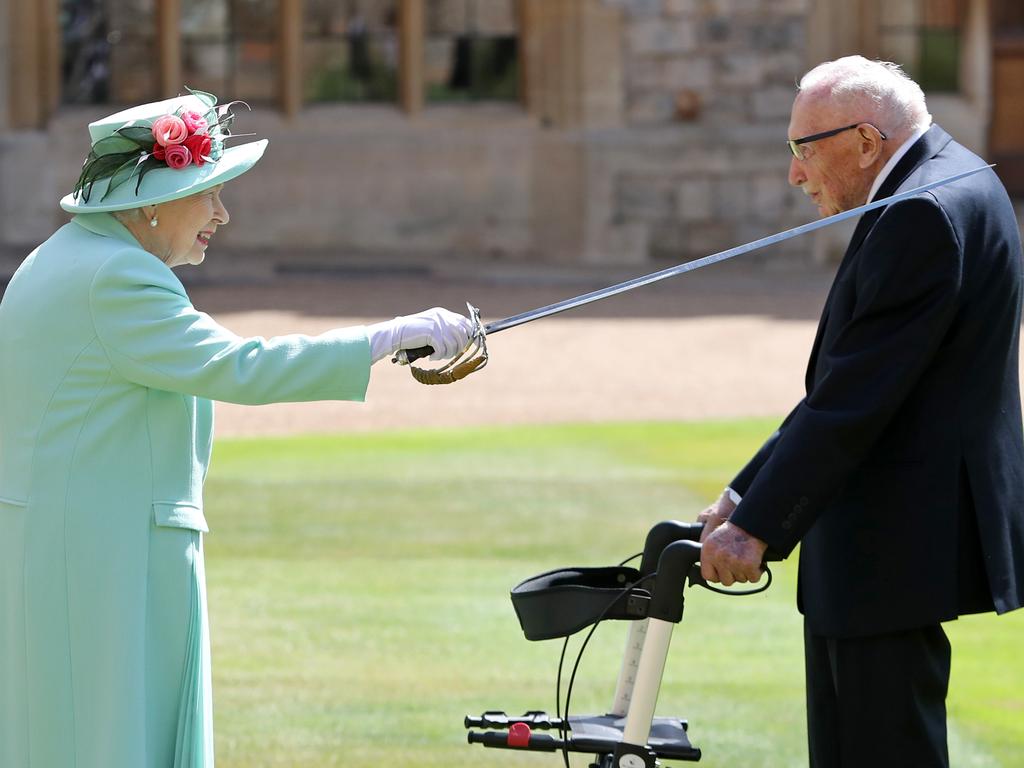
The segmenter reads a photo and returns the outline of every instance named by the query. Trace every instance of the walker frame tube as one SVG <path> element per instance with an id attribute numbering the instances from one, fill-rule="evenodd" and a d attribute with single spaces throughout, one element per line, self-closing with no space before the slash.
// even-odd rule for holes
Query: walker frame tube
<path id="1" fill-rule="evenodd" d="M 628 714 L 647 633 L 649 618 L 630 623 L 623 659 L 610 713 L 621 716 Z M 664 521 L 652 527 L 646 538 L 640 571 L 642 577 L 653 575 L 659 566 L 661 555 L 670 544 L 679 541 L 698 541 L 704 526 L 700 523 L 686 523 L 675 521 Z M 685 580 L 678 585 L 680 596 L 685 586 Z"/>
<path id="2" fill-rule="evenodd" d="M 673 623 L 661 619 L 653 618 L 648 620 L 649 624 L 640 658 L 634 686 L 623 733 L 623 742 L 639 746 L 647 744 L 652 725 L 661 683 L 667 660 L 673 628 Z"/>
<path id="3" fill-rule="evenodd" d="M 610 714 L 624 717 L 628 713 L 647 632 L 649 619 L 645 619 L 630 622 L 627 637 L 625 650 Z"/>

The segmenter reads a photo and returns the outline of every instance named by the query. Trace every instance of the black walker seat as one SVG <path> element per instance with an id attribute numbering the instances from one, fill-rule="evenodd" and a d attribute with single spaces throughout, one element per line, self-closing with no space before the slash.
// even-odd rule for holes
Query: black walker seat
<path id="1" fill-rule="evenodd" d="M 593 624 L 601 617 L 605 619 L 636 620 L 646 618 L 650 600 L 650 591 L 634 585 L 640 581 L 640 573 L 637 569 L 619 566 L 600 568 L 573 568 L 553 570 L 523 581 L 511 591 L 511 599 L 522 629 L 528 640 L 537 641 L 569 636 Z"/>

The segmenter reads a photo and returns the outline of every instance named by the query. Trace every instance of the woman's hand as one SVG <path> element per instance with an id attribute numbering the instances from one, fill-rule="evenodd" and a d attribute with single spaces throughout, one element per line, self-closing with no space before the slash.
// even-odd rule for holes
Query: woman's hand
<path id="1" fill-rule="evenodd" d="M 403 349 L 414 349 L 426 346 L 432 347 L 434 351 L 430 360 L 443 360 L 453 358 L 468 346 L 473 332 L 473 322 L 467 317 L 440 307 L 435 307 L 410 316 L 400 316 L 388 321 L 367 326 L 367 333 L 371 347 L 371 358 L 374 363 Z"/>

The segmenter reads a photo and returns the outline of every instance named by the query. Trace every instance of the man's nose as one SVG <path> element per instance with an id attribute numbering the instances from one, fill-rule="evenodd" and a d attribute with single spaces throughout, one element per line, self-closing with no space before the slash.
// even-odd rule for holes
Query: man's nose
<path id="1" fill-rule="evenodd" d="M 800 186 L 807 181 L 806 175 L 802 166 L 802 162 L 793 156 L 790 161 L 788 176 L 788 181 L 791 186 Z"/>

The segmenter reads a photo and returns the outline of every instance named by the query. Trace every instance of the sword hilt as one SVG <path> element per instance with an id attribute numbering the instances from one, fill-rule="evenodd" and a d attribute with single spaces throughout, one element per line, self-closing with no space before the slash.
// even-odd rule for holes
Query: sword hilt
<path id="1" fill-rule="evenodd" d="M 429 357 L 435 351 L 433 347 L 428 345 L 412 349 L 404 350 L 399 350 L 391 361 L 403 365 L 410 364 L 421 358 Z"/>
<path id="2" fill-rule="evenodd" d="M 400 365 L 408 365 L 420 359 L 428 357 L 436 351 L 430 344 L 416 348 L 399 350 L 395 354 L 391 361 Z M 490 326 L 484 327 L 479 317 L 479 310 L 467 302 L 468 314 L 474 325 L 474 338 L 482 339 L 488 331 Z"/>

